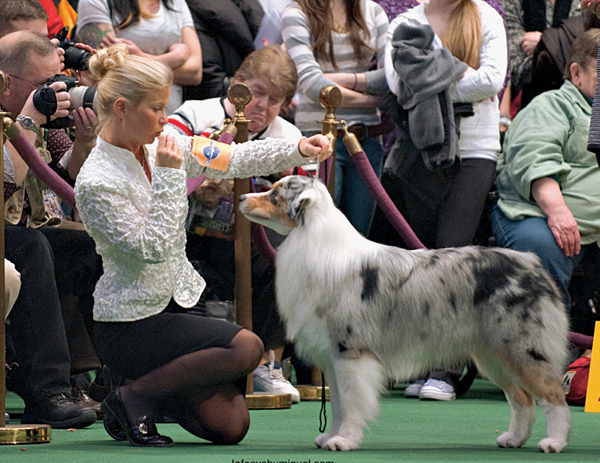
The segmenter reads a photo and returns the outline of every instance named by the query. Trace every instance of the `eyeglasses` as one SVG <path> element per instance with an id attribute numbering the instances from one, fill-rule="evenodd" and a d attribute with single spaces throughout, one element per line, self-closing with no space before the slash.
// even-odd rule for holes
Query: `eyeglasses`
<path id="1" fill-rule="evenodd" d="M 43 83 L 37 83 L 23 78 L 12 74 L 10 74 L 8 75 L 12 77 L 21 80 L 32 85 L 36 88 L 42 87 Z"/>
<path id="2" fill-rule="evenodd" d="M 268 100 L 268 105 L 273 106 L 280 105 L 285 99 L 285 97 L 276 97 L 264 91 L 256 90 L 251 87 L 249 87 L 252 93 L 253 98 L 258 100 L 262 99 L 266 97 Z"/>

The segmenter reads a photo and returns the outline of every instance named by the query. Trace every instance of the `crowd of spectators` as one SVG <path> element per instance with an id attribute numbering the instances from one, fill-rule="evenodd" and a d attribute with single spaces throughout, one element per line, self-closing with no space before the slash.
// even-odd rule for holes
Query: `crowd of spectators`
<path id="1" fill-rule="evenodd" d="M 13 0 L 1 0 L 0 5 L 0 67 L 9 82 L 0 103 L 43 160 L 70 186 L 83 182 L 78 176 L 92 153 L 109 152 L 106 121 L 99 120 L 99 106 L 70 108 L 73 97 L 58 75 L 75 77 L 81 86 L 100 88 L 107 71 L 92 73 L 86 67 L 65 69 L 65 50 L 54 37 L 65 23 L 75 27 L 67 32 L 75 47 L 97 63 L 102 50 L 102 69 L 118 69 L 122 62 L 155 63 L 169 86 L 166 105 L 157 107 L 156 123 L 170 138 L 208 137 L 236 114 L 226 95 L 232 83 L 246 83 L 254 97 L 246 107 L 250 141 L 267 139 L 265 151 L 288 152 L 269 140 L 282 139 L 309 150 L 304 139 L 319 133 L 324 111 L 318 96 L 324 85 L 338 85 L 342 94 L 336 118 L 345 121 L 358 138 L 383 186 L 423 243 L 431 249 L 489 243 L 537 254 L 564 293 L 565 311 L 577 313 L 574 330 L 592 335 L 595 315 L 580 309 L 596 302 L 600 232 L 599 160 L 587 148 L 593 101 L 597 85 L 598 21 L 596 0 L 435 0 Z M 145 410 L 128 387 L 115 388 L 169 366 L 149 362 L 142 373 L 117 357 L 107 322 L 134 321 L 118 308 L 101 305 L 109 299 L 102 284 L 136 259 L 143 263 L 167 257 L 136 254 L 137 239 L 124 233 L 119 244 L 134 243 L 108 264 L 106 250 L 113 244 L 109 224 L 82 218 L 34 175 L 9 140 L 4 145 L 5 280 L 8 386 L 25 400 L 24 423 L 47 423 L 58 428 L 83 428 L 104 415 L 100 403 L 107 397 L 112 416 L 104 423 L 110 435 L 140 445 L 171 446 L 170 439 L 156 433 L 152 420 L 121 422 L 130 407 Z M 218 346 L 249 346 L 254 355 L 227 377 L 233 386 L 218 390 L 234 396 L 242 391 L 237 373 L 253 371 L 255 390 L 300 396 L 281 367 L 286 354 L 294 355 L 277 312 L 274 288 L 274 267 L 255 251 L 252 258 L 253 328 L 266 350 L 257 364 L 258 342 L 247 335 L 235 342 L 239 327 L 231 323 L 234 274 L 232 180 L 218 176 L 205 181 L 190 194 L 183 242 L 187 258 L 202 277 L 185 277 L 198 295 L 205 279 L 208 284 L 202 298 L 190 302 L 191 313 L 232 325 Z M 407 246 L 381 215 L 339 135 L 335 146 L 334 201 L 360 233 L 382 243 Z M 431 372 L 427 378 L 408 378 L 407 397 L 440 400 L 455 399 L 462 370 Z M 198 416 L 179 414 L 172 402 L 167 411 L 195 434 L 219 442 L 239 441 L 246 432 L 243 428 L 211 438 Z M 150 202 L 162 173 L 147 163 L 163 157 L 141 151 L 129 160 L 146 177 Z M 163 311 L 178 312 L 168 294 L 136 295 L 156 312 L 136 312 L 136 323 Z M 285 174 L 311 175 L 312 168 L 297 162 L 289 168 L 256 177 L 256 186 L 267 186 Z M 123 95 L 123 128 L 132 129 L 129 101 L 146 101 Z M 42 90 L 54 95 L 54 107 L 43 113 L 39 103 Z M 120 119 L 116 96 L 103 117 Z M 87 192 L 79 188 L 79 199 L 95 204 L 88 192 L 99 186 L 94 183 Z M 143 425 L 155 430 L 150 439 L 136 435 Z M 577 286 L 577 275 L 584 274 L 593 288 Z M 162 83 L 145 90 L 159 97 Z M 218 315 L 206 308 L 219 306 L 226 313 Z M 213 344 L 198 344 L 195 352 L 203 352 Z M 134 211 L 123 206 L 124 215 L 129 221 Z M 270 235 L 275 246 L 285 237 Z M 172 361 L 191 353 L 177 351 Z M 146 217 L 153 209 L 135 211 Z M 142 283 L 140 275 L 126 284 Z M 151 145 L 156 135 L 139 146 Z"/>

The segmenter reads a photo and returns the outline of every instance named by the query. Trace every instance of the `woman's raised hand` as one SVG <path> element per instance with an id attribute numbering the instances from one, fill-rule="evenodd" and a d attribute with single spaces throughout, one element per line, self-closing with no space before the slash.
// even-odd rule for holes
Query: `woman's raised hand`
<path id="1" fill-rule="evenodd" d="M 183 157 L 181 148 L 175 138 L 169 135 L 161 134 L 158 138 L 158 142 L 155 165 L 158 167 L 165 167 L 179 169 L 181 165 Z"/>

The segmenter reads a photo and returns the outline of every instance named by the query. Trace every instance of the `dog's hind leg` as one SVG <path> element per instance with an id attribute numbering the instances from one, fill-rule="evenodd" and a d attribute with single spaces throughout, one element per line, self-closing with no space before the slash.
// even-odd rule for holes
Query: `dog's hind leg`
<path id="1" fill-rule="evenodd" d="M 476 359 L 476 363 L 479 371 L 485 375 L 494 383 L 502 389 L 506 397 L 511 409 L 511 417 L 509 425 L 509 430 L 500 435 L 497 439 L 497 443 L 499 447 L 508 448 L 518 448 L 525 444 L 530 436 L 536 418 L 535 403 L 531 394 L 518 385 L 514 376 L 503 364 L 498 357 L 493 356 L 484 361 L 480 358 Z"/>
<path id="2" fill-rule="evenodd" d="M 520 447 L 526 443 L 530 436 L 536 418 L 535 403 L 532 396 L 526 391 L 517 385 L 513 384 L 509 386 L 505 386 L 503 390 L 511 409 L 511 417 L 509 425 L 509 430 L 501 435 L 497 439 L 497 443 L 499 447 L 508 448 Z"/>
<path id="3" fill-rule="evenodd" d="M 332 403 L 332 409 L 334 416 L 334 422 L 327 438 L 319 436 L 315 442 L 319 447 L 331 450 L 352 450 L 358 448 L 363 438 L 363 431 L 366 426 L 367 421 L 374 419 L 379 411 L 379 396 L 384 387 L 385 377 L 382 365 L 369 354 L 363 354 L 358 358 L 335 358 L 333 365 L 333 370 L 335 387 L 338 397 Z"/>
<path id="4" fill-rule="evenodd" d="M 564 393 L 560 379 L 541 366 L 536 368 L 528 368 L 522 379 L 524 383 L 524 387 L 528 389 L 536 398 L 546 418 L 546 425 L 547 437 L 541 440 L 538 444 L 538 448 L 541 452 L 548 453 L 560 453 L 567 445 L 571 430 L 571 416 L 569 408 L 566 402 Z"/>

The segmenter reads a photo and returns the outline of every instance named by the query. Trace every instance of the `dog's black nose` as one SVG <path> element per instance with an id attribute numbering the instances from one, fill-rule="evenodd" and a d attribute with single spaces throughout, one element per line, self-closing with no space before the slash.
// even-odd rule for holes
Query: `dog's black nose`
<path id="1" fill-rule="evenodd" d="M 241 203 L 245 201 L 247 195 L 245 194 L 241 195 L 239 197 L 239 203 Z"/>

